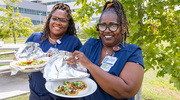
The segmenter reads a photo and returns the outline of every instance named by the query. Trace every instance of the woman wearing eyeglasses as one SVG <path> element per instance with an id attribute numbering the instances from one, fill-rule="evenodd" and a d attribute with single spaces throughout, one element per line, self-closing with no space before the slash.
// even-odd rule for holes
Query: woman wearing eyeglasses
<path id="1" fill-rule="evenodd" d="M 54 53 L 52 52 L 58 50 L 63 50 L 71 52 L 78 50 L 82 47 L 82 45 L 80 41 L 76 36 L 76 31 L 75 26 L 71 13 L 71 11 L 68 5 L 61 3 L 57 3 L 52 9 L 52 10 L 49 15 L 48 14 L 45 24 L 44 22 L 43 32 L 38 32 L 31 34 L 31 35 L 27 40 L 26 42 L 36 42 L 40 44 L 40 48 L 45 52 L 49 52 L 50 54 Z M 39 72 L 32 72 L 30 76 L 29 82 L 30 90 L 30 95 L 29 100 L 67 100 L 67 99 L 59 97 L 56 96 L 51 94 L 46 90 L 45 85 L 46 80 L 43 77 L 43 73 Z"/>
<path id="2" fill-rule="evenodd" d="M 144 67 L 142 53 L 141 48 L 138 46 L 133 44 L 129 44 L 125 42 L 128 31 L 128 23 L 127 21 L 125 12 L 120 2 L 116 0 L 111 1 L 113 2 L 106 2 L 102 13 L 100 17 L 99 22 L 96 27 L 99 32 L 99 35 L 100 39 L 89 39 L 80 50 L 81 51 L 77 51 L 73 52 L 73 56 L 67 60 L 69 64 L 74 64 L 78 62 L 82 64 L 83 66 L 87 68 L 91 76 L 89 77 L 92 79 L 96 82 L 98 86 L 96 91 L 92 94 L 88 96 L 83 98 L 83 100 L 120 100 L 118 99 L 127 100 L 134 100 L 134 97 L 140 88 L 142 83 L 144 71 Z"/>

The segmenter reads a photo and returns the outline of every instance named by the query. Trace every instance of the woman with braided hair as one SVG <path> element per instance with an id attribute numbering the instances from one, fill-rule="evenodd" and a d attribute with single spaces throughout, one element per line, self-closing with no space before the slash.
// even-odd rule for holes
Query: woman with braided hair
<path id="1" fill-rule="evenodd" d="M 52 10 L 48 16 L 47 17 L 43 27 L 42 32 L 36 32 L 32 34 L 31 35 L 27 40 L 26 42 L 35 42 L 40 44 L 40 46 L 39 47 L 44 51 L 42 52 L 47 52 L 50 54 L 57 50 L 63 50 L 71 52 L 78 50 L 82 47 L 82 45 L 80 41 L 76 36 L 76 31 L 74 22 L 72 17 L 70 8 L 68 5 L 61 3 L 57 3 L 52 9 Z M 45 83 L 46 81 L 44 77 L 43 79 L 43 75 L 40 71 L 38 72 L 32 72 L 30 76 L 29 83 L 30 91 L 30 95 L 29 100 L 66 100 L 65 98 L 61 98 L 54 95 L 48 92 L 45 87 Z"/>
<path id="2" fill-rule="evenodd" d="M 111 1 L 113 2 L 108 1 L 105 5 L 96 28 L 99 32 L 99 35 L 100 39 L 90 39 L 84 44 L 82 48 L 78 51 L 73 52 L 73 54 L 71 58 L 67 59 L 67 63 L 72 64 L 79 63 L 88 69 L 88 71 L 90 74 L 90 78 L 94 80 L 97 84 L 98 86 L 96 91 L 92 94 L 86 97 L 82 98 L 82 100 L 120 100 L 118 99 L 127 100 L 134 100 L 134 97 L 140 88 L 142 83 L 144 72 L 144 66 L 143 61 L 142 52 L 140 47 L 134 44 L 129 44 L 125 42 L 128 31 L 128 21 L 127 21 L 125 12 L 120 2 L 116 0 Z"/>

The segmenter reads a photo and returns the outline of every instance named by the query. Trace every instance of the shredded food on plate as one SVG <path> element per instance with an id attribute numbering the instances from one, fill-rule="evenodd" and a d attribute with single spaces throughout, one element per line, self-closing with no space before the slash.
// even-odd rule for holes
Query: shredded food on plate
<path id="1" fill-rule="evenodd" d="M 15 63 L 16 66 L 31 66 L 43 64 L 47 62 L 48 61 L 42 60 L 44 59 L 39 60 L 33 59 L 34 60 L 30 60 L 18 62 Z"/>
<path id="2" fill-rule="evenodd" d="M 78 95 L 79 91 L 85 90 L 87 88 L 87 84 L 85 82 L 81 81 L 77 81 L 69 83 L 68 81 L 63 81 L 63 85 L 62 86 L 58 85 L 57 88 L 58 89 L 54 91 L 60 94 L 67 95 Z"/>

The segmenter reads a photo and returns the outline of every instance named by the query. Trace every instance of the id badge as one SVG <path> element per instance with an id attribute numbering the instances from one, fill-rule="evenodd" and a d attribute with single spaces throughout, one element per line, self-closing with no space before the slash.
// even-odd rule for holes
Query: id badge
<path id="1" fill-rule="evenodd" d="M 100 67 L 101 68 L 105 71 L 107 71 L 108 72 L 111 68 L 111 66 L 112 68 L 117 60 L 117 57 L 109 56 L 107 56 L 103 59 L 102 64 Z"/>
<path id="2" fill-rule="evenodd" d="M 46 52 L 49 53 L 54 53 L 59 50 L 56 48 L 50 47 L 48 51 Z"/>

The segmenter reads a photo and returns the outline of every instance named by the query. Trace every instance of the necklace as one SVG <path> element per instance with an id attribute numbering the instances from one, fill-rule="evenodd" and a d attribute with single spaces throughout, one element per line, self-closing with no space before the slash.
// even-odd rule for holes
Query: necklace
<path id="1" fill-rule="evenodd" d="M 108 48 L 104 46 L 105 50 L 106 48 L 105 54 L 108 55 L 109 53 L 107 49 Z"/>
<path id="2" fill-rule="evenodd" d="M 108 55 L 108 51 L 106 51 L 106 55 Z"/>
<path id="3" fill-rule="evenodd" d="M 53 40 L 49 35 L 49 38 L 51 41 L 55 42 L 57 41 Z"/>
<path id="4" fill-rule="evenodd" d="M 58 38 L 56 41 L 54 40 L 49 36 L 49 39 L 54 42 L 58 44 L 62 43 L 61 42 Z"/>
<path id="5" fill-rule="evenodd" d="M 113 53 L 119 51 L 121 48 L 119 46 L 115 46 L 111 49 L 113 49 Z M 107 49 L 108 48 L 104 46 L 105 50 L 106 48 L 105 54 L 108 55 L 109 53 Z"/>

